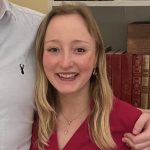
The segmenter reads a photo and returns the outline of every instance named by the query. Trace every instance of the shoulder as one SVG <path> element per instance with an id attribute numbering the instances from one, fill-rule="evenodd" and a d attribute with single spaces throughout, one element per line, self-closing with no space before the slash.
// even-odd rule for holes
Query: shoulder
<path id="1" fill-rule="evenodd" d="M 13 3 L 10 3 L 10 6 L 11 10 L 17 18 L 17 20 L 20 16 L 20 19 L 25 20 L 25 19 L 28 20 L 42 22 L 40 21 L 44 18 L 45 14 L 39 12 L 34 10 L 30 9 L 29 8 L 20 6 Z"/>
<path id="2" fill-rule="evenodd" d="M 110 121 L 112 125 L 122 126 L 120 127 L 126 131 L 126 132 L 129 131 L 129 133 L 132 129 L 135 123 L 140 116 L 142 112 L 135 107 L 119 99 L 115 98 L 114 101 L 113 107 L 110 117 Z"/>
<path id="3" fill-rule="evenodd" d="M 40 12 L 33 10 L 29 8 L 14 4 L 15 3 L 10 3 L 10 6 L 13 12 L 14 11 L 19 12 L 21 14 L 25 14 L 29 16 L 42 17 L 44 16 L 44 14 Z"/>
<path id="4" fill-rule="evenodd" d="M 116 98 L 115 98 L 113 102 L 113 107 L 112 111 L 110 115 L 110 127 L 113 138 L 116 143 L 117 147 L 117 149 L 125 150 L 129 150 L 129 148 L 122 142 L 122 138 L 124 134 L 129 132 L 131 133 L 135 123 L 141 114 L 142 112 L 133 106 Z"/>

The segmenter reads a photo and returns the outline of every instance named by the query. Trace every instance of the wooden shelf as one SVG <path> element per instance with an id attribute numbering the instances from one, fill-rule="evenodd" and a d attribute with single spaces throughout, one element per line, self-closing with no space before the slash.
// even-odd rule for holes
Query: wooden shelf
<path id="1" fill-rule="evenodd" d="M 139 0 L 137 1 L 133 0 L 135 1 L 126 1 L 120 0 L 117 0 L 113 1 L 80 1 L 80 2 L 86 4 L 88 6 L 92 6 L 96 7 L 103 6 L 111 6 L 109 7 L 114 6 L 150 6 L 150 0 L 140 1 Z M 62 4 L 62 2 L 62 1 L 56 1 L 52 1 L 52 5 L 54 6 L 58 6 Z M 79 2 L 79 1 L 64 1 L 63 2 L 68 3 Z"/>

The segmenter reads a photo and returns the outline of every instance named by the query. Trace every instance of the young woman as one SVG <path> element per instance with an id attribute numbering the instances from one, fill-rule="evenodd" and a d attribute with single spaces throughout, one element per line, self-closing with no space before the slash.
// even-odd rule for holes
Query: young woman
<path id="1" fill-rule="evenodd" d="M 106 75 L 106 66 L 105 53 L 101 36 L 99 29 L 93 17 L 87 7 L 80 4 L 81 5 L 63 5 L 55 8 L 46 16 L 39 28 L 36 41 L 37 71 L 36 98 L 36 104 L 38 116 L 34 126 L 32 141 L 31 150 L 38 150 L 42 149 L 47 150 L 100 150 L 107 149 L 127 150 L 131 149 L 125 145 L 122 141 L 124 133 L 131 132 L 135 123 L 141 114 L 141 111 L 126 103 L 114 97 Z"/>

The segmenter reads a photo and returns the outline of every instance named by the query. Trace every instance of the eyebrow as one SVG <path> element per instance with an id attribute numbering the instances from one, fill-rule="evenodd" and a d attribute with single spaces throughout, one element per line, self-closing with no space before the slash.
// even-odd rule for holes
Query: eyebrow
<path id="1" fill-rule="evenodd" d="M 84 40 L 75 40 L 71 42 L 74 43 L 85 43 L 87 44 L 90 43 Z M 55 39 L 51 40 L 44 41 L 44 43 L 54 42 L 55 43 L 59 43 L 59 40 Z"/>
<path id="2" fill-rule="evenodd" d="M 44 40 L 44 43 L 54 42 L 58 42 L 60 41 L 53 39 L 55 40 L 46 40 L 48 41 Z"/>
<path id="3" fill-rule="evenodd" d="M 74 40 L 73 43 L 87 43 L 88 45 L 89 42 L 82 40 Z"/>

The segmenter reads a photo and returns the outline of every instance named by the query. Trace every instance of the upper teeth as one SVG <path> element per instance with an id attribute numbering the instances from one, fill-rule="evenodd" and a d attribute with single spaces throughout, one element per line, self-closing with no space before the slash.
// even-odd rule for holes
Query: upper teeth
<path id="1" fill-rule="evenodd" d="M 77 74 L 75 73 L 59 73 L 59 76 L 65 78 L 71 78 L 75 76 Z"/>

